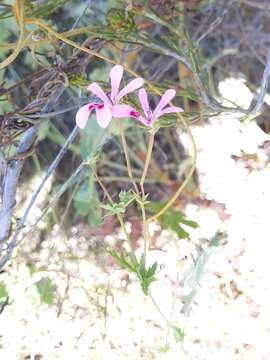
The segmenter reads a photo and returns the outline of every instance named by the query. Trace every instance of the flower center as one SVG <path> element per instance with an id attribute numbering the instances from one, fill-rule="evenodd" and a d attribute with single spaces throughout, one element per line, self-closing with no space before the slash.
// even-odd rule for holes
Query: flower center
<path id="1" fill-rule="evenodd" d="M 104 104 L 98 103 L 92 103 L 94 104 L 90 104 L 88 108 L 90 112 L 91 111 L 94 109 L 99 108 L 97 109 L 102 109 L 104 106 Z"/>

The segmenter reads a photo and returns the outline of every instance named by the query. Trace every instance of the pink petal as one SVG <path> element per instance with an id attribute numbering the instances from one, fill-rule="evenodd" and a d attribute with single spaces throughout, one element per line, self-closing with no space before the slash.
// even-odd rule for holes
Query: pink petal
<path id="1" fill-rule="evenodd" d="M 132 117 L 137 119 L 140 117 L 140 113 L 138 112 L 132 107 L 128 105 L 122 104 L 124 105 L 114 105 L 111 110 L 112 110 L 112 113 L 113 117 L 124 118 L 128 117 Z"/>
<path id="2" fill-rule="evenodd" d="M 182 108 L 178 107 L 168 107 L 163 110 L 159 112 L 158 117 L 159 117 L 165 114 L 174 113 L 183 112 L 184 110 Z"/>
<path id="3" fill-rule="evenodd" d="M 116 101 L 119 87 L 123 74 L 123 68 L 121 65 L 117 65 L 113 67 L 110 72 L 111 86 L 111 98 L 112 102 Z"/>
<path id="4" fill-rule="evenodd" d="M 145 117 L 141 116 L 137 119 L 146 126 L 148 127 L 152 127 L 153 122 L 152 120 L 148 118 L 143 118 Z"/>
<path id="5" fill-rule="evenodd" d="M 109 99 L 105 93 L 102 89 L 98 84 L 94 82 L 90 86 L 89 85 L 87 89 L 93 93 L 105 103 L 109 105 L 111 104 L 110 100 Z"/>
<path id="6" fill-rule="evenodd" d="M 140 89 L 139 92 L 139 99 L 143 110 L 146 117 L 150 116 L 151 110 L 149 105 L 147 93 L 145 89 Z"/>
<path id="7" fill-rule="evenodd" d="M 143 85 L 144 81 L 142 78 L 137 78 L 131 81 L 118 93 L 117 100 L 118 101 L 123 97 L 129 93 L 139 88 Z"/>
<path id="8" fill-rule="evenodd" d="M 76 115 L 76 122 L 78 127 L 82 129 L 85 127 L 88 120 L 89 116 L 91 112 L 94 108 L 94 105 L 92 104 L 87 104 L 79 109 Z"/>
<path id="9" fill-rule="evenodd" d="M 107 104 L 99 104 L 95 106 L 96 111 L 96 115 L 97 121 L 100 127 L 105 128 L 108 126 L 112 118 L 112 114 L 110 108 Z"/>
<path id="10" fill-rule="evenodd" d="M 158 117 L 161 110 L 163 110 L 166 105 L 175 97 L 176 93 L 177 92 L 173 89 L 170 89 L 166 91 L 161 98 L 160 101 L 157 106 L 153 114 L 156 119 Z"/>

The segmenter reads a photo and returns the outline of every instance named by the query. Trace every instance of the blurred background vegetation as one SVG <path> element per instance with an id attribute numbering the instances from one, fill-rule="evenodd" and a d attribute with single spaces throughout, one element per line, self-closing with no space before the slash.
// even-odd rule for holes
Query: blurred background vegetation
<path id="1" fill-rule="evenodd" d="M 40 0 L 8 1 L 0 2 L 0 122 L 1 126 L 0 149 L 4 164 L 17 157 L 18 144 L 26 132 L 34 126 L 37 130 L 35 145 L 23 157 L 23 167 L 17 189 L 17 201 L 12 218 L 10 236 L 14 233 L 31 196 L 55 158 L 68 139 L 73 136 L 63 157 L 46 184 L 23 227 L 23 242 L 16 241 L 16 266 L 23 267 L 26 280 L 25 289 L 34 284 L 32 297 L 38 304 L 57 305 L 59 311 L 65 288 L 60 296 L 59 284 L 48 275 L 50 264 L 39 257 L 43 241 L 52 252 L 59 234 L 66 239 L 76 238 L 82 251 L 105 254 L 107 264 L 111 261 L 103 238 L 116 234 L 119 229 L 115 216 L 102 205 L 106 199 L 91 169 L 95 168 L 115 202 L 119 204 L 131 188 L 117 127 L 113 124 L 105 130 L 98 127 L 94 117 L 89 121 L 85 130 L 77 135 L 74 119 L 77 109 L 92 99 L 86 88 L 89 83 L 97 81 L 108 91 L 107 78 L 113 62 L 122 64 L 148 81 L 154 88 L 149 87 L 152 105 L 157 102 L 157 93 L 173 87 L 177 93 L 174 104 L 184 108 L 183 121 L 169 115 L 160 120 L 145 189 L 150 203 L 146 210 L 149 216 L 159 211 L 188 177 L 189 182 L 172 208 L 158 219 L 161 229 L 168 230 L 179 239 L 189 239 L 189 229 L 199 225 L 184 215 L 185 205 L 200 198 L 196 171 L 191 172 L 194 156 L 188 154 L 178 136 L 194 125 L 207 123 L 220 114 L 237 114 L 242 122 L 254 120 L 265 132 L 269 132 L 269 119 L 259 95 L 268 86 L 261 82 L 269 60 L 269 24 L 270 8 L 266 1 L 234 0 L 150 0 L 146 1 L 66 0 Z M 127 119 L 124 124 L 135 179 L 141 178 L 147 151 L 148 131 Z M 227 77 L 242 79 L 255 96 L 249 108 L 240 107 L 232 102 L 221 102 L 218 84 Z M 201 253 L 199 247 L 189 277 L 195 276 L 193 289 L 183 301 L 184 312 L 189 310 L 211 249 L 219 245 L 221 236 L 210 240 Z M 5 275 L 0 284 L 1 313 L 16 300 L 16 288 L 22 289 L 22 279 L 18 280 L 12 271 L 10 277 Z M 125 219 L 131 225 L 130 232 L 136 249 L 143 231 L 138 216 L 137 203 L 124 204 Z M 68 259 L 80 257 L 80 251 L 71 242 L 64 251 Z M 182 341 L 183 333 L 175 327 L 175 341 Z M 139 109 L 136 98 L 131 95 L 127 101 Z M 111 248 L 118 251 L 122 242 L 116 241 Z M 10 241 L 4 238 L 4 258 Z M 6 65 L 5 61 L 15 53 L 14 59 Z M 62 272 L 66 265 L 63 261 L 60 267 Z M 125 80 L 131 75 L 126 72 Z"/>

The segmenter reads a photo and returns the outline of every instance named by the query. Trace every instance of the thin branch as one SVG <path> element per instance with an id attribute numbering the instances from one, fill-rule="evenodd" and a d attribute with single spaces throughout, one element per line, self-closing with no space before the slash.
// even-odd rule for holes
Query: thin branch
<path id="1" fill-rule="evenodd" d="M 91 153 L 81 163 L 68 179 L 53 196 L 52 200 L 48 203 L 46 207 L 42 210 L 41 214 L 31 226 L 33 228 L 35 228 L 40 221 L 45 215 L 47 212 L 65 192 L 73 183 L 75 180 L 80 182 L 80 178 L 78 179 L 79 176 L 82 176 L 82 172 L 85 168 L 90 163 L 94 160 L 95 153 Z M 71 133 L 70 137 L 67 140 L 63 147 L 65 147 L 67 142 L 70 142 Z M 78 131 L 78 127 L 75 127 L 73 131 Z M 104 138 L 104 136 L 101 142 L 101 144 L 103 144 Z M 62 148 L 59 154 L 60 154 L 63 148 Z M 1 262 L 0 264 L 0 269 L 1 267 Z"/>
<path id="2" fill-rule="evenodd" d="M 22 157 L 20 159 L 15 157 L 14 159 L 7 161 L 6 168 L 3 175 L 2 192 L 2 204 L 0 214 L 0 250 L 2 250 L 5 241 L 9 235 L 13 210 L 16 203 L 16 190 L 19 178 L 25 159 L 28 156 L 23 156 L 32 146 L 36 136 L 37 131 L 37 127 L 32 127 L 26 131 L 19 144 L 17 148 L 16 155 L 20 155 Z"/>
<path id="3" fill-rule="evenodd" d="M 87 10 L 91 5 L 92 0 L 88 0 L 85 7 L 84 8 L 80 15 L 78 16 L 70 30 L 71 31 L 75 29 L 83 16 L 84 16 Z M 66 44 L 63 41 L 63 44 L 59 47 L 62 49 L 64 48 Z"/>
<path id="4" fill-rule="evenodd" d="M 120 121 L 122 120 L 118 120 L 118 122 L 117 122 L 120 135 L 124 152 L 125 156 L 126 163 L 127 165 L 128 175 L 134 187 L 136 192 L 139 193 L 137 185 L 135 181 L 134 181 L 131 164 L 130 161 L 128 150 L 128 148 L 124 131 L 122 122 Z"/>
<path id="5" fill-rule="evenodd" d="M 78 180 L 78 176 L 82 176 L 82 172 L 89 163 L 90 159 L 90 157 L 88 157 L 88 158 L 82 161 L 81 163 L 66 182 L 62 185 L 58 191 L 54 194 L 52 199 L 50 201 L 42 210 L 40 215 L 31 226 L 31 228 L 35 229 L 38 224 L 46 214 L 47 212 L 56 202 L 66 191 L 71 185 L 72 185 L 73 181 L 80 181 L 80 179 Z M 23 237 L 29 234 L 32 230 L 31 229 L 28 233 L 23 236 Z"/>
<path id="6" fill-rule="evenodd" d="M 155 132 L 153 129 L 150 133 L 148 146 L 147 151 L 147 153 L 144 167 L 140 182 L 140 185 L 143 197 L 145 195 L 144 192 L 144 184 L 149 166 L 151 158 L 154 142 Z"/>
<path id="7" fill-rule="evenodd" d="M 55 159 L 48 169 L 41 182 L 39 186 L 33 195 L 20 220 L 17 225 L 16 229 L 13 235 L 9 244 L 5 255 L 0 262 L 0 268 L 4 266 L 9 259 L 11 258 L 13 251 L 16 246 L 18 237 L 32 208 L 38 196 L 44 185 L 55 169 L 65 154 L 70 144 L 71 144 L 79 131 L 76 125 L 73 130 L 63 146 Z M 9 215 L 11 220 L 12 211 L 15 203 L 15 194 L 14 193 L 13 202 L 11 209 L 5 207 L 5 211 L 9 211 Z M 16 189 L 17 183 L 13 185 L 12 190 Z M 20 170 L 21 170 L 23 164 L 22 162 Z M 19 173 L 16 179 L 18 180 Z M 28 130 L 34 129 L 33 127 Z M 4 194 L 5 197 L 5 191 Z M 1 236 L 0 239 L 1 241 Z"/>
<path id="8" fill-rule="evenodd" d="M 29 118 L 29 122 L 31 122 L 31 118 L 41 118 L 39 119 L 45 118 L 49 118 L 58 115 L 60 115 L 73 110 L 78 109 L 79 105 L 73 105 L 75 106 L 68 107 L 61 110 L 59 110 L 51 112 L 40 113 L 32 114 L 26 117 L 28 120 Z M 15 116 L 14 117 L 15 119 Z"/>
<path id="9" fill-rule="evenodd" d="M 250 113 L 250 114 L 254 115 L 258 115 L 261 111 L 267 91 L 268 87 L 270 72 L 270 51 L 269 49 L 267 56 L 266 65 L 264 70 L 263 75 L 261 82 L 259 95 L 257 99 L 257 102 L 255 106 Z"/>
<path id="10" fill-rule="evenodd" d="M 251 7 L 267 11 L 268 10 L 270 10 L 270 6 L 268 0 L 264 2 L 261 2 L 257 0 L 239 0 L 240 3 L 247 5 Z"/>
<path id="11" fill-rule="evenodd" d="M 224 18 L 228 11 L 226 8 L 223 12 L 223 14 L 217 18 L 212 22 L 207 30 L 198 37 L 194 42 L 196 45 L 199 45 L 200 42 L 211 33 L 213 32 L 215 28 L 221 24 Z"/>

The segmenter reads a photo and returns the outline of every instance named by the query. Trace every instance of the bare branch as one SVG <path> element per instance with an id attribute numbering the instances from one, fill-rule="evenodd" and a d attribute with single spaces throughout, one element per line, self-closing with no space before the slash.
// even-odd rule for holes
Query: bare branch
<path id="1" fill-rule="evenodd" d="M 239 2 L 249 6 L 255 8 L 263 10 L 270 10 L 270 5 L 268 1 L 261 1 L 263 2 L 256 0 L 239 0 Z"/>
<path id="2" fill-rule="evenodd" d="M 11 257 L 14 250 L 17 244 L 17 239 L 24 225 L 29 213 L 33 206 L 38 196 L 44 185 L 55 169 L 56 168 L 66 152 L 69 146 L 72 142 L 76 136 L 78 132 L 78 128 L 76 125 L 73 130 L 53 162 L 48 169 L 41 182 L 39 186 L 33 195 L 19 222 L 18 223 L 15 231 L 10 242 L 9 242 L 7 250 L 5 255 L 0 262 L 0 268 L 2 268 Z M 12 206 L 10 217 L 11 218 L 13 208 Z M 15 201 L 13 199 L 13 204 Z"/>
<path id="3" fill-rule="evenodd" d="M 18 181 L 26 156 L 24 158 L 24 155 L 32 146 L 36 136 L 37 131 L 37 127 L 32 127 L 26 131 L 21 140 L 17 148 L 16 154 L 21 156 L 20 160 L 17 156 L 16 158 L 7 161 L 6 168 L 4 171 L 2 187 L 2 204 L 0 214 L 0 250 L 2 250 L 5 241 L 9 235 L 13 210 L 16 203 L 15 197 Z"/>
<path id="4" fill-rule="evenodd" d="M 254 115 L 258 115 L 261 111 L 267 91 L 268 87 L 270 72 L 270 51 L 269 49 L 267 56 L 266 65 L 264 70 L 263 75 L 261 82 L 259 95 L 257 99 L 257 102 L 254 108 L 252 109 L 251 114 Z"/>

